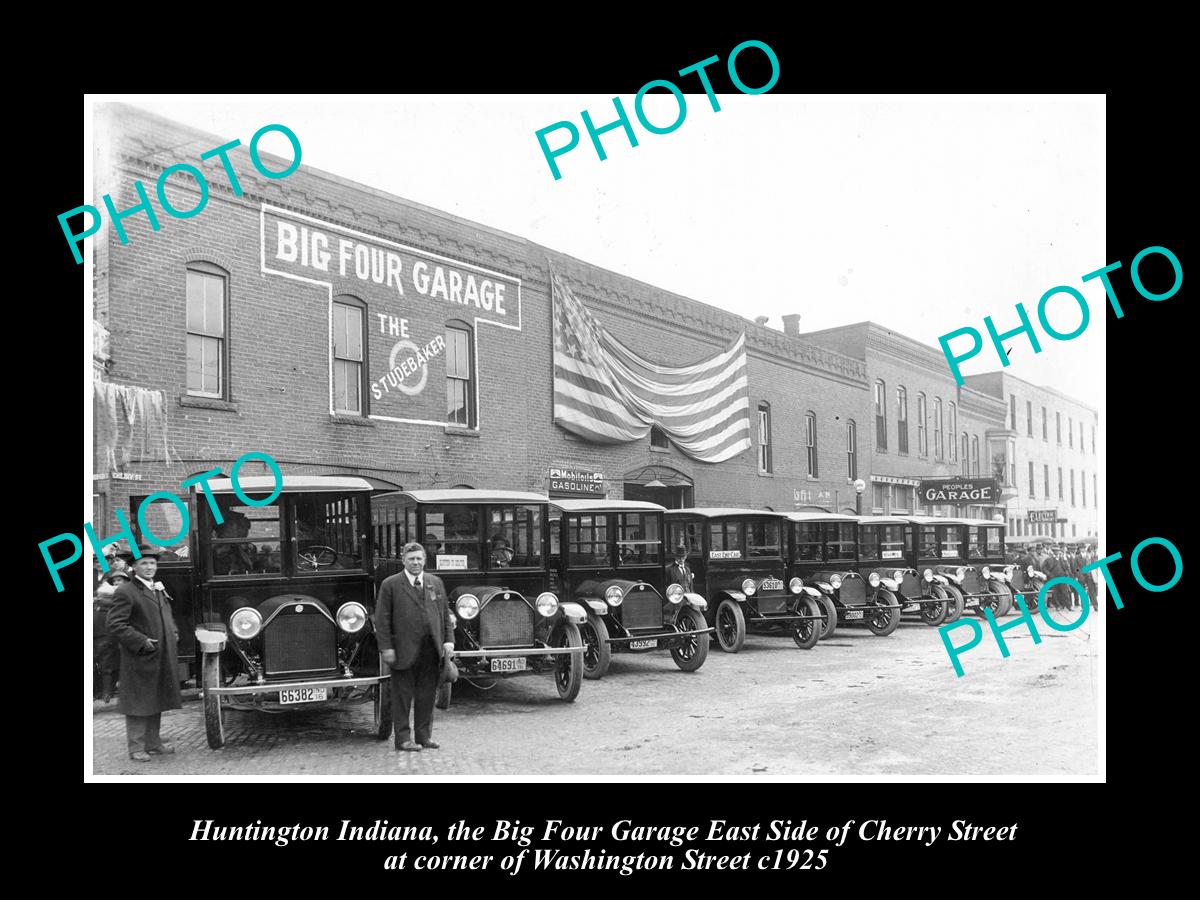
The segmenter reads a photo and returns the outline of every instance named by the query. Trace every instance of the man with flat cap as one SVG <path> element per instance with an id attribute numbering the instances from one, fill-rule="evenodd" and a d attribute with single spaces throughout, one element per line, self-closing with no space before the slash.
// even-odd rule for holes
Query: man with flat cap
<path id="1" fill-rule="evenodd" d="M 132 578 L 116 589 L 107 619 L 108 632 L 120 643 L 120 684 L 118 711 L 125 714 L 129 759 L 140 762 L 148 762 L 153 754 L 172 754 L 176 749 L 160 737 L 161 714 L 164 710 L 181 708 L 176 646 L 179 634 L 171 611 L 170 598 L 160 582 L 155 581 L 160 548 L 146 545 L 139 548 L 140 557 L 132 562 Z"/>

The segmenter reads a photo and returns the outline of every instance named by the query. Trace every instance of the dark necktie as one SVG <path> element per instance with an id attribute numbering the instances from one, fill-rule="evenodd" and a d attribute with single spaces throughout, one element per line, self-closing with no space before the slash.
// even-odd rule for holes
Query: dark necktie
<path id="1" fill-rule="evenodd" d="M 421 588 L 421 582 L 419 578 L 414 581 L 414 587 L 419 591 Z"/>

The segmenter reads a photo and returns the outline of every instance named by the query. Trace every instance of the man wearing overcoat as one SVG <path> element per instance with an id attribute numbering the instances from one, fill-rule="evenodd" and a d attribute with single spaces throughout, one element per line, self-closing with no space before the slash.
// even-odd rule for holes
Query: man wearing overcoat
<path id="1" fill-rule="evenodd" d="M 120 645 L 120 662 L 118 711 L 126 715 L 127 744 L 130 759 L 140 762 L 148 762 L 153 754 L 172 754 L 176 749 L 160 737 L 161 712 L 182 707 L 176 647 L 179 634 L 172 613 L 169 596 L 160 582 L 154 581 L 160 549 L 144 545 L 139 550 L 141 557 L 132 562 L 132 578 L 115 591 L 107 619 L 108 630 Z"/>
<path id="2" fill-rule="evenodd" d="M 404 571 L 385 579 L 379 587 L 375 612 L 377 640 L 383 662 L 390 667 L 395 750 L 419 751 L 423 748 L 437 749 L 439 745 L 432 738 L 432 723 L 435 700 L 443 659 L 454 652 L 453 622 L 444 585 L 438 577 L 424 572 L 425 552 L 420 544 L 411 541 L 402 548 Z M 413 709 L 413 728 L 409 724 L 409 711 Z"/>
<path id="3" fill-rule="evenodd" d="M 684 592 L 694 592 L 694 576 L 687 564 L 687 546 L 681 544 L 674 549 L 674 561 L 667 567 L 667 584 L 678 583 L 683 588 Z"/>

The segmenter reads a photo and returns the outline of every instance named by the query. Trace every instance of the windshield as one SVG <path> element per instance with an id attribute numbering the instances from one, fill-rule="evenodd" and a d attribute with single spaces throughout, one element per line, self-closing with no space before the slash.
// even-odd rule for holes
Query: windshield
<path id="1" fill-rule="evenodd" d="M 493 569 L 540 566 L 542 561 L 542 507 L 533 505 L 493 506 L 489 508 L 488 543 L 488 568 Z"/>
<path id="2" fill-rule="evenodd" d="M 794 530 L 796 545 L 796 560 L 817 562 L 822 560 L 822 546 L 821 524 L 816 522 L 794 523 Z"/>
<path id="3" fill-rule="evenodd" d="M 857 550 L 854 523 L 826 523 L 825 527 L 829 561 L 853 561 L 856 557 Z"/>
<path id="4" fill-rule="evenodd" d="M 617 544 L 619 560 L 622 565 L 632 565 L 659 564 L 662 560 L 662 546 L 659 515 L 654 513 L 620 513 L 617 517 Z"/>
<path id="5" fill-rule="evenodd" d="M 591 567 L 612 568 L 612 563 L 608 549 L 608 519 L 605 513 L 569 516 L 567 527 L 568 533 L 569 565 L 573 567 Z"/>
<path id="6" fill-rule="evenodd" d="M 360 497 L 325 493 L 305 493 L 292 496 L 291 503 L 293 514 L 293 561 L 297 574 L 355 569 L 363 569 L 363 550 L 360 540 Z"/>

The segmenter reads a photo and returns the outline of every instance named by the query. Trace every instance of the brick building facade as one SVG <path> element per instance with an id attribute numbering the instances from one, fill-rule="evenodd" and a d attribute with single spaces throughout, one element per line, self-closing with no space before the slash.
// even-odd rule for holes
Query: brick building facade
<path id="1" fill-rule="evenodd" d="M 1013 437 L 1010 468 L 1013 493 L 1006 510 L 1010 535 L 1067 538 L 1098 536 L 1099 488 L 1097 443 L 1098 411 L 1054 389 L 1032 384 L 1003 371 L 965 377 L 966 385 L 1003 401 L 1008 415 L 1007 428 Z"/>
<path id="2" fill-rule="evenodd" d="M 120 245 L 107 222 L 95 245 L 95 319 L 109 336 L 104 379 L 96 386 L 95 522 L 102 535 L 115 530 L 113 512 L 156 490 L 176 490 L 187 475 L 229 465 L 247 451 L 268 452 L 287 474 L 357 474 L 403 488 L 467 486 L 546 491 L 552 466 L 602 471 L 609 497 L 638 496 L 676 506 L 685 504 L 832 508 L 849 503 L 847 429 L 867 409 L 868 387 L 863 362 L 490 228 L 303 166 L 284 179 L 268 179 L 255 170 L 243 145 L 228 153 L 243 194 L 236 196 L 216 160 L 199 163 L 200 154 L 226 141 L 126 106 L 98 108 L 96 197 L 109 192 L 118 211 L 136 206 L 135 179 L 155 202 L 154 185 L 165 168 L 181 161 L 198 165 L 208 178 L 208 204 L 191 219 L 170 218 L 159 209 L 157 232 L 143 211 L 123 219 L 129 243 Z M 638 354 L 666 364 L 686 364 L 724 349 L 746 332 L 754 447 L 723 463 L 703 464 L 656 440 L 597 446 L 578 439 L 553 423 L 550 266 L 609 331 Z M 194 180 L 178 174 L 167 182 L 166 198 L 176 209 L 191 210 L 201 201 Z M 282 172 L 290 161 L 263 156 L 266 167 Z"/>
<path id="3" fill-rule="evenodd" d="M 1003 498 L 1023 507 L 1023 428 L 1009 428 L 1009 394 L 1048 407 L 1053 441 L 1054 414 L 1095 429 L 1095 413 L 1059 394 L 1002 376 L 977 376 L 956 388 L 938 351 L 869 321 L 801 335 L 797 317 L 787 316 L 782 332 L 559 253 L 518 237 L 302 165 L 286 178 L 265 178 L 251 162 L 244 144 L 228 153 L 242 193 L 237 194 L 215 158 L 201 164 L 199 155 L 228 141 L 121 104 L 96 108 L 96 198 L 110 192 L 118 211 L 138 205 L 137 180 L 157 206 L 154 187 L 165 168 L 184 161 L 200 167 L 208 179 L 208 203 L 193 218 L 172 218 L 158 208 L 158 231 L 143 211 L 122 219 L 129 243 L 119 244 L 108 221 L 94 240 L 95 400 L 94 523 L 103 536 L 115 530 L 114 512 L 155 491 L 176 491 L 188 475 L 229 465 L 249 450 L 269 453 L 287 474 L 356 474 L 383 487 L 478 487 L 547 492 L 553 466 L 602 473 L 607 496 L 683 505 L 855 511 L 854 478 L 866 480 L 863 513 L 929 512 L 993 516 L 997 507 L 922 507 L 915 493 L 920 478 L 1005 472 Z M 712 356 L 746 333 L 753 447 L 717 465 L 694 461 L 658 435 L 627 444 L 599 445 L 580 440 L 553 422 L 551 266 L 607 330 L 641 357 L 676 366 Z M 1077 462 L 1088 498 L 1071 529 L 1094 534 L 1095 456 L 1090 443 Z M 195 181 L 180 174 L 168 180 L 165 197 L 177 210 L 192 210 L 201 200 Z M 291 160 L 262 157 L 269 170 L 284 171 Z"/>

